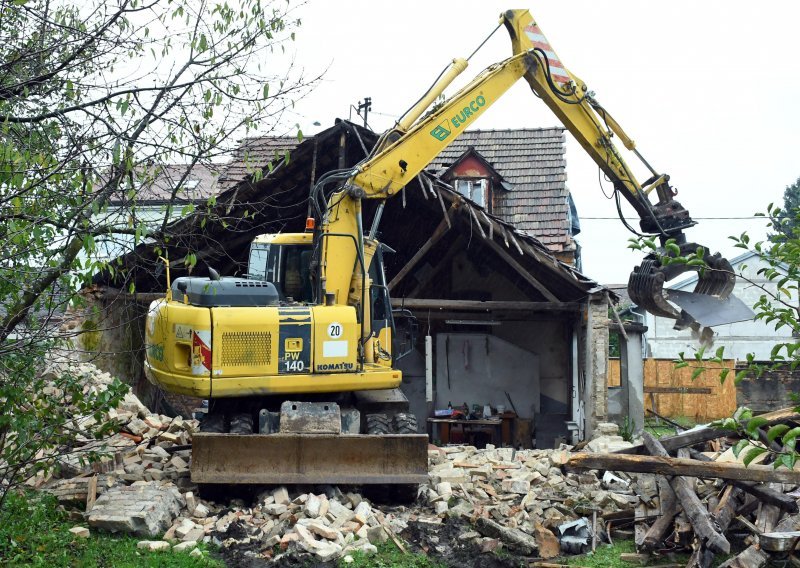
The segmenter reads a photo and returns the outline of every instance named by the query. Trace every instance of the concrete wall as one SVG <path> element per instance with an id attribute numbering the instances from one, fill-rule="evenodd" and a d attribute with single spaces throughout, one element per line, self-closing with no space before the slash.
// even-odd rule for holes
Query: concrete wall
<path id="1" fill-rule="evenodd" d="M 519 417 L 533 419 L 540 411 L 540 390 L 539 357 L 500 338 L 484 334 L 448 333 L 437 335 L 435 341 L 436 348 L 435 401 L 436 408 L 446 408 L 449 402 L 455 407 L 467 403 L 471 409 L 473 404 L 510 407 L 505 395 L 507 391 L 515 405 Z"/>
<path id="2" fill-rule="evenodd" d="M 790 396 L 800 392 L 800 369 L 793 371 L 785 370 L 768 371 L 758 378 L 746 378 L 739 383 L 736 393 L 736 401 L 738 406 L 745 406 L 757 412 L 763 412 L 781 409 L 787 407 L 797 405 Z"/>
<path id="3" fill-rule="evenodd" d="M 745 360 L 747 353 L 754 353 L 757 360 L 768 360 L 773 345 L 791 339 L 791 331 L 786 328 L 776 331 L 773 324 L 753 320 L 714 327 L 715 339 L 712 352 L 721 346 L 725 348 L 723 358 Z M 699 343 L 692 335 L 690 331 L 676 331 L 672 328 L 674 320 L 654 317 L 648 313 L 646 325 L 650 328 L 646 336 L 648 353 L 650 357 L 667 359 L 677 357 L 679 352 L 685 352 L 688 358 L 700 347 Z M 777 286 L 756 273 L 767 264 L 756 255 L 738 261 L 733 267 L 737 274 L 741 273 L 744 278 L 737 278 L 734 294 L 748 306 L 753 306 L 764 293 L 759 286 L 775 292 Z M 690 292 L 694 287 L 694 280 L 672 287 Z"/>

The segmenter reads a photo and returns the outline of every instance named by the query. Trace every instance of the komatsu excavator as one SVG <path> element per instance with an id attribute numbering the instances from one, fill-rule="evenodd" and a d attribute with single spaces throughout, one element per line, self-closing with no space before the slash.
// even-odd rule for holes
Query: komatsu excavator
<path id="1" fill-rule="evenodd" d="M 414 484 L 427 479 L 427 436 L 418 434 L 416 422 L 400 389 L 401 372 L 392 366 L 400 353 L 393 349 L 394 323 L 383 270 L 382 246 L 362 225 L 362 200 L 386 200 L 394 196 L 522 77 L 551 109 L 640 216 L 640 231 L 658 237 L 675 255 L 698 251 L 698 245 L 686 242 L 684 231 L 696 224 L 675 198 L 667 176 L 654 171 L 638 152 L 634 144 L 585 84 L 564 66 L 528 10 L 510 10 L 499 18 L 511 37 L 513 56 L 484 70 L 446 102 L 428 112 L 429 107 L 468 63 L 458 58 L 427 93 L 378 142 L 371 155 L 351 170 L 328 173 L 318 181 L 310 197 L 313 212 L 305 233 L 260 236 L 251 244 L 248 277 L 181 277 L 168 284 L 166 298 L 151 304 L 146 323 L 146 374 L 166 390 L 209 400 L 209 410 L 193 440 L 192 479 L 200 484 L 258 483 Z M 663 289 L 664 282 L 696 266 L 663 262 L 654 254 L 633 270 L 628 289 L 635 302 L 656 315 L 675 319 L 681 325 L 698 325 Z M 716 255 L 704 255 L 707 267 L 700 271 L 695 295 L 726 302 L 735 281 L 729 262 Z M 653 174 L 644 184 L 638 182 L 612 141 L 615 135 Z"/>

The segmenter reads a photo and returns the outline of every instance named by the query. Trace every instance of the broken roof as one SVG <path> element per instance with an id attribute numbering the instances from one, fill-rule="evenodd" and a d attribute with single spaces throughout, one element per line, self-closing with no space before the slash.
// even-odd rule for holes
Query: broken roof
<path id="1" fill-rule="evenodd" d="M 198 261 L 193 273 L 203 275 L 211 265 L 224 274 L 245 274 L 250 241 L 260 233 L 303 232 L 308 208 L 308 195 L 313 184 L 323 173 L 342 167 L 353 167 L 363 159 L 379 138 L 375 133 L 346 121 L 340 121 L 334 126 L 300 143 L 283 159 L 253 177 L 249 176 L 220 193 L 212 207 L 199 207 L 192 213 L 169 225 L 167 233 L 121 257 L 122 266 L 115 273 L 98 275 L 95 282 L 121 288 L 133 283 L 139 292 L 164 290 L 166 277 L 155 246 L 169 251 L 173 278 L 187 274 L 184 258 L 191 252 Z M 596 283 L 556 259 L 540 241 L 509 223 L 485 212 L 434 176 L 426 173 L 417 177 L 395 198 L 387 201 L 381 224 L 381 241 L 396 250 L 387 263 L 388 279 L 394 279 L 406 264 L 413 259 L 439 227 L 453 228 L 437 247 L 475 247 L 476 254 L 517 281 L 534 301 L 574 302 L 581 300 L 598 287 Z M 393 291 L 399 297 L 414 289 L 397 281 Z M 368 199 L 364 226 L 369 226 L 375 203 Z M 430 249 L 433 259 L 444 249 Z"/>

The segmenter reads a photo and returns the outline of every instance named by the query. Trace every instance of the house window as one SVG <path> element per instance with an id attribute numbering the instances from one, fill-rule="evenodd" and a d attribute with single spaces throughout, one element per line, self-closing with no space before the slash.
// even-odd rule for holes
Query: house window
<path id="1" fill-rule="evenodd" d="M 470 199 L 483 208 L 488 210 L 487 204 L 489 203 L 488 189 L 489 185 L 487 179 L 471 179 L 455 179 L 455 188 L 458 193 Z"/>

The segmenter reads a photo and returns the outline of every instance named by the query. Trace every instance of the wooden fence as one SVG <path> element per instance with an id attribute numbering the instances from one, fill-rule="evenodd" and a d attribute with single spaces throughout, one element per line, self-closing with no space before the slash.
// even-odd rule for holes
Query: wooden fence
<path id="1" fill-rule="evenodd" d="M 675 368 L 675 363 L 671 360 L 650 358 L 644 361 L 645 407 L 653 410 L 653 401 L 655 401 L 655 411 L 664 416 L 671 417 L 686 417 L 698 422 L 704 422 L 730 416 L 737 407 L 736 390 L 734 382 L 734 360 L 725 360 L 722 365 L 709 365 L 706 371 L 693 381 L 691 377 L 694 367 Z M 609 359 L 608 386 L 620 386 L 620 359 Z M 704 394 L 679 392 L 681 388 L 710 389 L 710 393 Z M 720 382 L 719 373 L 722 368 L 731 369 L 724 383 Z M 663 391 L 655 394 L 647 393 L 649 389 Z M 662 392 L 674 389 L 678 392 Z"/>

